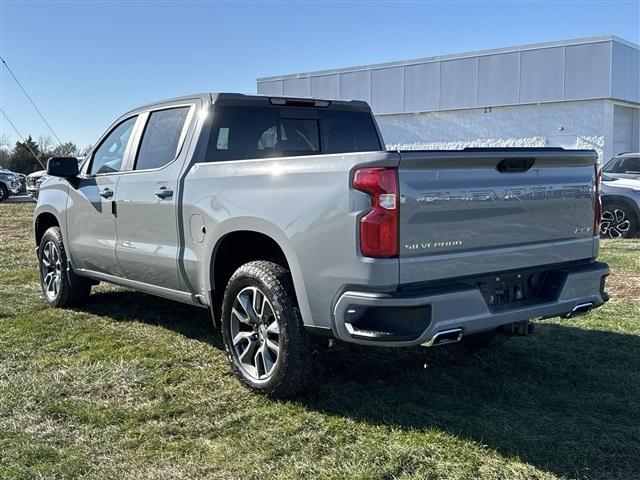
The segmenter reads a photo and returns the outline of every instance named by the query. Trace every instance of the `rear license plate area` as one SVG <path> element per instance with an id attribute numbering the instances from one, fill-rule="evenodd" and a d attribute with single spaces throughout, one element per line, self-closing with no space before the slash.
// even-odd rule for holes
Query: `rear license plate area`
<path id="1" fill-rule="evenodd" d="M 530 272 L 497 274 L 493 276 L 482 278 L 477 284 L 488 306 L 492 309 L 500 309 L 501 307 L 539 300 L 543 294 L 542 290 L 546 283 L 548 271 Z"/>

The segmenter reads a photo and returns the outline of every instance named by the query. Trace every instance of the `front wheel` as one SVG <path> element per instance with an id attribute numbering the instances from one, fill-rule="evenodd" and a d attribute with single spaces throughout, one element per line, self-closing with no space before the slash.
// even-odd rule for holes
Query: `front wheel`
<path id="1" fill-rule="evenodd" d="M 638 220 L 636 215 L 628 206 L 621 203 L 612 202 L 612 203 L 604 203 L 600 233 L 602 237 L 609 238 L 619 238 L 633 236 L 638 230 Z"/>
<path id="2" fill-rule="evenodd" d="M 68 263 L 61 232 L 59 227 L 51 227 L 46 231 L 41 240 L 38 252 L 41 288 L 46 301 L 51 305 L 57 307 L 64 307 L 79 303 L 90 295 L 91 284 L 89 280 L 79 277 L 67 268 Z"/>
<path id="3" fill-rule="evenodd" d="M 312 351 L 311 342 L 303 327 L 289 271 L 285 267 L 269 261 L 254 261 L 243 265 L 232 275 L 225 292 L 222 310 L 222 333 L 228 357 L 235 374 L 243 384 L 254 392 L 281 397 L 291 396 L 305 389 L 312 380 Z"/>
<path id="4" fill-rule="evenodd" d="M 0 184 L 0 203 L 7 199 L 10 196 L 9 191 L 5 185 L 1 183 Z"/>

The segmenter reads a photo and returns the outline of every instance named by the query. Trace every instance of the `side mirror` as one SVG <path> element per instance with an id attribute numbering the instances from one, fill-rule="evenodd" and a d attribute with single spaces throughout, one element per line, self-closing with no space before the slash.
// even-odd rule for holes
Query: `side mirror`
<path id="1" fill-rule="evenodd" d="M 68 178 L 71 177 L 75 177 L 79 174 L 78 161 L 75 157 L 52 157 L 47 162 L 47 174 L 53 176 Z"/>

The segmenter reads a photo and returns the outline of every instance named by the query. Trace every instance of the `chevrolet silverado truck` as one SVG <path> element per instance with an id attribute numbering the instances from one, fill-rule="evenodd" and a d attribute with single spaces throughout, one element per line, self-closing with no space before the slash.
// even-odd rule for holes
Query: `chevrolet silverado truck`
<path id="1" fill-rule="evenodd" d="M 390 347 L 442 345 L 532 319 L 584 314 L 608 300 L 604 288 L 608 266 L 596 261 L 599 245 L 599 168 L 594 151 L 551 149 L 468 149 L 457 151 L 387 151 L 367 103 L 356 101 L 338 101 L 206 93 L 152 104 L 127 112 L 108 129 L 80 168 L 74 158 L 51 158 L 48 163 L 48 178 L 42 183 L 35 212 L 34 229 L 43 295 L 48 303 L 59 308 L 83 302 L 94 284 L 105 281 L 210 310 L 214 324 L 221 330 L 230 363 L 239 380 L 255 392 L 283 396 L 301 391 L 315 379 L 313 368 L 320 339 Z"/>

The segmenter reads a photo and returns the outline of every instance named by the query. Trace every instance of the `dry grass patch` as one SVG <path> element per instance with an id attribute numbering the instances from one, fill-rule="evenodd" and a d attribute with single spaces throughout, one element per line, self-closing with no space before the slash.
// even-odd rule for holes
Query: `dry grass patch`
<path id="1" fill-rule="evenodd" d="M 640 275 L 634 275 L 622 273 L 612 273 L 607 279 L 607 291 L 617 298 L 633 301 L 640 301 Z"/>

